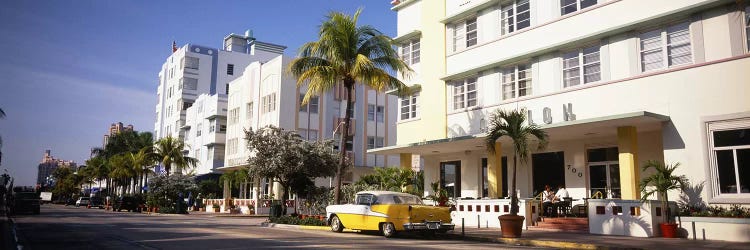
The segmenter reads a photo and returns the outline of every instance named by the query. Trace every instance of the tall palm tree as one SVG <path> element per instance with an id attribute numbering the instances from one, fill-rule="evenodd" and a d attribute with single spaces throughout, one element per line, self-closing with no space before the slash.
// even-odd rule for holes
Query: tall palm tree
<path id="1" fill-rule="evenodd" d="M 144 147 L 136 153 L 129 152 L 127 155 L 134 171 L 135 175 L 133 179 L 134 184 L 139 184 L 141 188 L 138 190 L 142 190 L 143 184 L 143 176 L 148 174 L 149 170 L 150 172 L 149 166 L 155 162 L 153 155 L 151 153 L 151 147 Z M 138 185 L 134 185 L 133 188 L 134 189 Z M 135 192 L 136 190 L 132 190 Z"/>
<path id="2" fill-rule="evenodd" d="M 318 40 L 306 43 L 300 49 L 298 58 L 294 59 L 288 68 L 297 78 L 297 86 L 307 85 L 308 89 L 302 103 L 307 103 L 312 97 L 332 90 L 339 84 L 343 84 L 347 94 L 344 124 L 340 145 L 339 166 L 336 173 L 335 204 L 339 204 L 342 170 L 345 166 L 346 144 L 349 138 L 349 130 L 353 109 L 347 108 L 352 106 L 354 85 L 359 83 L 378 91 L 383 91 L 389 89 L 395 89 L 404 94 L 408 88 L 397 78 L 388 74 L 388 71 L 406 73 L 411 72 L 410 68 L 402 61 L 393 47 L 392 40 L 370 25 L 357 26 L 358 18 L 362 10 L 360 9 L 352 16 L 336 12 L 329 13 L 326 20 L 320 25 Z"/>
<path id="3" fill-rule="evenodd" d="M 538 141 L 538 150 L 545 148 L 548 141 L 548 134 L 537 125 L 533 124 L 524 124 L 526 120 L 525 112 L 518 110 L 507 111 L 503 110 L 497 110 L 490 115 L 490 124 L 486 141 L 486 148 L 490 154 L 495 154 L 495 142 L 503 137 L 509 137 L 512 142 L 514 151 L 513 160 L 513 173 L 511 185 L 511 215 L 517 216 L 519 210 L 516 189 L 517 164 L 519 159 L 522 162 L 527 162 L 530 142 L 529 138 L 534 136 Z"/>
<path id="4" fill-rule="evenodd" d="M 87 166 L 87 167 L 91 169 L 91 177 L 95 180 L 99 182 L 100 190 L 102 186 L 101 181 L 106 179 L 109 171 L 106 160 L 101 156 L 95 156 L 85 161 Z"/>
<path id="5" fill-rule="evenodd" d="M 185 146 L 184 142 L 181 141 L 172 137 L 166 137 L 157 141 L 154 147 L 154 153 L 157 158 L 165 169 L 167 175 L 169 176 L 173 163 L 177 168 L 180 173 L 182 169 L 195 167 L 198 163 L 198 159 L 183 155 L 182 151 Z"/>
<path id="6" fill-rule="evenodd" d="M 121 194 L 123 195 L 127 193 L 127 189 L 126 186 L 128 185 L 129 181 L 135 174 L 135 172 L 133 168 L 129 158 L 125 155 L 117 155 L 110 158 L 109 160 L 112 167 L 111 171 L 109 175 L 118 185 L 121 189 Z"/>

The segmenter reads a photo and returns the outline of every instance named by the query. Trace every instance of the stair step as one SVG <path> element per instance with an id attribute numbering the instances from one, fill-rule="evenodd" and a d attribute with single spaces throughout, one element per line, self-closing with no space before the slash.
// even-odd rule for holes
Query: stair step
<path id="1" fill-rule="evenodd" d="M 554 224 L 539 224 L 534 228 L 545 229 L 553 229 L 563 231 L 571 231 L 588 232 L 589 230 L 588 226 L 578 225 L 555 224 Z"/>
<path id="2" fill-rule="evenodd" d="M 556 224 L 567 224 L 584 225 L 588 225 L 588 219 L 586 218 L 543 218 L 541 222 L 539 223 Z"/>

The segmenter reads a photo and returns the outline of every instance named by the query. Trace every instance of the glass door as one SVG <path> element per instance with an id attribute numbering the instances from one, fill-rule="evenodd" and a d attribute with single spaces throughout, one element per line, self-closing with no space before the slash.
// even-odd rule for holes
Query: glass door
<path id="1" fill-rule="evenodd" d="M 450 162 L 442 162 L 440 168 L 440 183 L 441 187 L 448 192 L 449 197 L 457 198 L 461 196 L 461 161 L 452 161 Z"/>
<path id="2" fill-rule="evenodd" d="M 617 162 L 600 162 L 598 163 L 589 163 L 589 174 L 590 178 L 589 182 L 590 186 L 590 197 L 593 197 L 601 192 L 602 198 L 620 198 L 621 196 L 620 186 L 619 165 Z"/>

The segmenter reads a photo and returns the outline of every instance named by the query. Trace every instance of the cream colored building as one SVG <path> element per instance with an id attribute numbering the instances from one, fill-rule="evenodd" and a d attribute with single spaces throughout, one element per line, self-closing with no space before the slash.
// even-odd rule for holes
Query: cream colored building
<path id="1" fill-rule="evenodd" d="M 709 204 L 750 204 L 750 63 L 748 21 L 750 9 L 740 1 L 696 0 L 666 1 L 629 0 L 525 0 L 509 1 L 487 0 L 406 0 L 393 2 L 392 9 L 398 13 L 397 41 L 404 56 L 417 72 L 407 83 L 419 91 L 415 96 L 401 98 L 396 145 L 367 152 L 385 154 L 401 154 L 402 168 L 420 163 L 424 165 L 426 183 L 438 182 L 455 197 L 480 198 L 474 211 L 460 207 L 454 216 L 496 225 L 500 208 L 508 205 L 510 166 L 513 154 L 508 138 L 498 141 L 497 157 L 488 154 L 484 145 L 484 134 L 490 113 L 498 109 L 523 109 L 534 123 L 542 126 L 551 136 L 546 150 L 532 152 L 529 161 L 518 166 L 518 188 L 528 218 L 533 217 L 530 199 L 539 193 L 544 185 L 565 185 L 577 204 L 600 194 L 613 202 L 605 207 L 608 214 L 618 207 L 627 213 L 630 200 L 639 199 L 638 181 L 650 173 L 642 173 L 641 166 L 647 159 L 681 164 L 677 174 L 685 174 L 693 184 L 706 183 L 698 196 Z M 647 203 L 641 206 L 644 214 L 626 218 L 608 216 L 601 225 L 591 225 L 591 233 L 654 236 L 654 222 L 659 213 Z M 650 226 L 636 228 L 631 222 L 641 220 Z M 599 213 L 589 208 L 590 221 Z M 534 226 L 535 220 L 527 220 L 526 226 Z M 673 192 L 670 199 L 677 200 L 678 192 Z M 458 199 L 458 204 L 475 204 Z"/>

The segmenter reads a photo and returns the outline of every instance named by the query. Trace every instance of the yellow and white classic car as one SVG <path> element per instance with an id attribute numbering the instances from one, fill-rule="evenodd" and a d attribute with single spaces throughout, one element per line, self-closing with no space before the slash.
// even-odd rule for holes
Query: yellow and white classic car
<path id="1" fill-rule="evenodd" d="M 449 207 L 439 207 L 424 205 L 420 197 L 405 193 L 382 191 L 363 191 L 356 194 L 355 204 L 333 205 L 326 207 L 327 220 L 333 232 L 340 232 L 345 228 L 357 230 L 378 230 L 386 237 L 394 236 L 399 231 L 422 231 L 443 233 L 454 229 L 455 225 L 451 223 Z"/>

